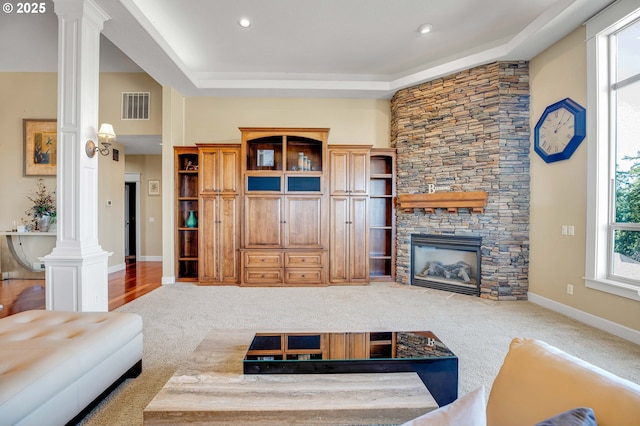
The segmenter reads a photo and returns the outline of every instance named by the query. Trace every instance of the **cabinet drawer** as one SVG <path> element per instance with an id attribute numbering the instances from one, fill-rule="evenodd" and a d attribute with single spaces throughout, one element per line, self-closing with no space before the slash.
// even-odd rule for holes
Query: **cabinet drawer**
<path id="1" fill-rule="evenodd" d="M 324 283 L 323 276 L 323 269 L 319 268 L 313 269 L 285 269 L 285 282 L 288 284 L 320 284 Z"/>
<path id="2" fill-rule="evenodd" d="M 283 265 L 283 253 L 275 251 L 250 251 L 244 252 L 244 266 L 248 268 L 252 268 L 256 267 L 263 268 L 281 268 Z"/>
<path id="3" fill-rule="evenodd" d="M 316 268 L 324 266 L 324 253 L 322 252 L 305 253 L 295 252 L 286 252 L 285 255 L 285 267 L 304 268 Z"/>
<path id="4" fill-rule="evenodd" d="M 257 268 L 253 269 L 245 269 L 245 278 L 244 282 L 247 284 L 279 284 L 283 283 L 283 269 L 260 269 Z"/>

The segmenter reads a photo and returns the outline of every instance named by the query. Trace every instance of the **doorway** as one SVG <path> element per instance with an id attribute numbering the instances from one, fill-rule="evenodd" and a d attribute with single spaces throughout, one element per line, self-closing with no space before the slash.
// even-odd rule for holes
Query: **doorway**
<path id="1" fill-rule="evenodd" d="M 137 253 L 136 250 L 136 234 L 135 232 L 137 220 L 136 201 L 136 182 L 125 182 L 125 258 L 128 260 L 135 259 Z"/>
<path id="2" fill-rule="evenodd" d="M 140 173 L 125 173 L 124 202 L 125 218 L 124 241 L 124 246 L 125 259 L 128 261 L 135 261 L 140 255 L 140 223 L 139 219 L 140 215 Z"/>

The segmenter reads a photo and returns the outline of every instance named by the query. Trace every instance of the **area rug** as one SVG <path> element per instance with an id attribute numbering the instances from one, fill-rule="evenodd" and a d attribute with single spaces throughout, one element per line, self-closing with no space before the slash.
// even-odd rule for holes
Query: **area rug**
<path id="1" fill-rule="evenodd" d="M 161 286 L 152 292 L 121 307 L 118 311 L 136 313 L 142 315 L 144 339 L 143 372 L 138 378 L 125 381 L 79 424 L 86 425 L 142 425 L 144 408 L 172 375 L 180 364 L 212 329 L 224 330 L 241 329 L 284 331 L 289 329 L 318 331 L 431 330 L 459 357 L 459 395 L 465 394 L 484 384 L 487 397 L 512 337 L 529 337 L 543 340 L 563 350 L 630 380 L 640 384 L 640 346 L 586 325 L 526 301 L 498 302 L 441 291 L 390 283 L 373 283 L 368 286 L 273 288 L 251 288 L 231 286 L 198 286 L 187 282 Z"/>

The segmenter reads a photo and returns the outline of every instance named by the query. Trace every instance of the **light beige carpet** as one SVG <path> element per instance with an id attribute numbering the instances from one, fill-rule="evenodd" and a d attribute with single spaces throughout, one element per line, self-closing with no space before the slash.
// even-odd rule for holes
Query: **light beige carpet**
<path id="1" fill-rule="evenodd" d="M 396 284 L 373 283 L 369 286 L 308 288 L 274 288 L 200 287 L 192 284 L 181 283 L 162 287 L 118 309 L 141 314 L 144 324 L 143 372 L 138 378 L 126 381 L 82 421 L 81 425 L 141 425 L 143 410 L 180 364 L 195 348 L 211 329 L 249 329 L 274 331 L 292 329 L 306 329 L 319 331 L 418 330 L 432 330 L 459 358 L 459 394 L 464 394 L 482 385 L 486 387 L 487 395 L 513 337 L 530 337 L 540 339 L 636 383 L 640 383 L 640 346 L 598 330 L 528 302 L 497 302 L 439 291 Z"/>

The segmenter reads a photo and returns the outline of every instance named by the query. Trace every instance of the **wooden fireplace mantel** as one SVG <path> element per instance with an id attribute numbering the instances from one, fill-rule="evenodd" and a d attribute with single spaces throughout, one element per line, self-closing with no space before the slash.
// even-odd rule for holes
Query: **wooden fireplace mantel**
<path id="1" fill-rule="evenodd" d="M 451 213 L 457 213 L 459 208 L 469 208 L 474 213 L 483 213 L 487 203 L 488 193 L 484 191 L 478 191 L 474 192 L 444 192 L 421 194 L 400 194 L 398 197 L 398 207 L 406 212 L 412 213 L 416 207 L 424 209 L 426 213 L 434 213 L 435 209 L 442 208 Z"/>

